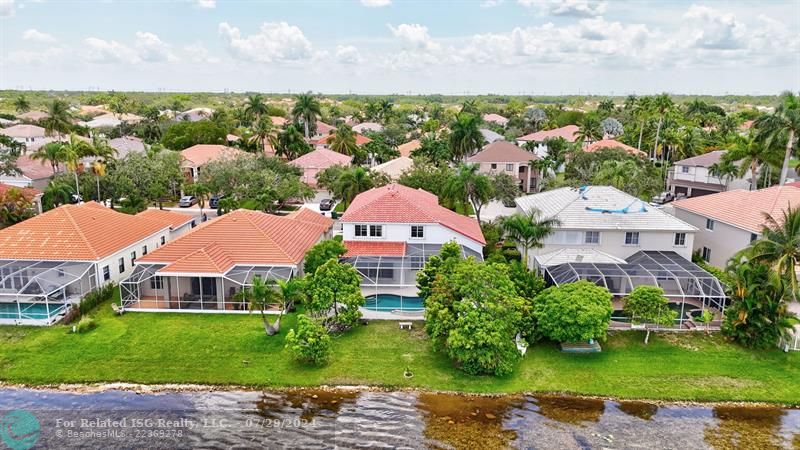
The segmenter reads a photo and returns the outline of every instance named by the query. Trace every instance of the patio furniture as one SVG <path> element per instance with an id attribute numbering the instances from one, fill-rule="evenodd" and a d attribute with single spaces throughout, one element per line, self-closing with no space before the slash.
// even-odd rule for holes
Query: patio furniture
<path id="1" fill-rule="evenodd" d="M 401 330 L 406 329 L 411 330 L 412 328 L 412 322 L 399 322 L 399 327 Z"/>
<path id="2" fill-rule="evenodd" d="M 123 315 L 125 311 L 124 308 L 119 306 L 115 303 L 111 303 L 112 310 L 113 310 L 116 315 Z"/>

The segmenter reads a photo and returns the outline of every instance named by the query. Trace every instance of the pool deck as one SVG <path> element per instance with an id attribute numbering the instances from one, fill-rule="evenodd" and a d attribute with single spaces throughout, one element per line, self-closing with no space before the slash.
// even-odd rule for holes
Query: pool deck
<path id="1" fill-rule="evenodd" d="M 424 320 L 424 311 L 411 311 L 405 312 L 379 311 L 371 310 L 364 308 L 360 308 L 362 315 L 362 319 L 371 320 L 383 320 L 406 321 L 417 321 Z"/>

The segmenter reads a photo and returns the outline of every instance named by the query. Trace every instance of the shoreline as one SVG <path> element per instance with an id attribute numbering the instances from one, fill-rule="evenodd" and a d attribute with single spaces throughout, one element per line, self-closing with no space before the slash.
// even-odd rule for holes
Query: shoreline
<path id="1" fill-rule="evenodd" d="M 188 384 L 180 383 L 148 384 L 121 382 L 85 383 L 24 384 L 0 382 L 0 389 L 24 390 L 78 394 L 94 394 L 115 391 L 131 392 L 144 395 L 225 392 L 256 392 L 263 391 L 286 392 L 308 391 L 347 392 L 410 392 L 432 394 L 453 395 L 467 397 L 503 397 L 526 396 L 568 397 L 578 399 L 620 402 L 648 403 L 661 407 L 668 406 L 684 408 L 700 407 L 705 408 L 728 407 L 800 409 L 800 405 L 759 401 L 713 401 L 673 400 L 638 398 L 623 398 L 611 396 L 591 395 L 553 391 L 529 391 L 510 393 L 481 393 L 405 387 L 389 387 L 369 385 L 337 385 L 260 387 L 241 385 Z"/>

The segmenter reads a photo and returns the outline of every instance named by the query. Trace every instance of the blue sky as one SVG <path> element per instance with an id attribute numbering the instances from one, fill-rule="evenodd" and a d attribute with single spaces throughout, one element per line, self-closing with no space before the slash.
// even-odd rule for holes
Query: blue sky
<path id="1" fill-rule="evenodd" d="M 800 1 L 725 1 L 461 0 L 246 1 L 228 0 L 126 1 L 118 0 L 0 0 L 0 88 L 155 90 L 185 91 L 206 90 L 293 92 L 309 90 L 330 93 L 453 93 L 613 94 L 668 92 L 681 93 L 775 93 L 785 89 L 800 90 Z"/>

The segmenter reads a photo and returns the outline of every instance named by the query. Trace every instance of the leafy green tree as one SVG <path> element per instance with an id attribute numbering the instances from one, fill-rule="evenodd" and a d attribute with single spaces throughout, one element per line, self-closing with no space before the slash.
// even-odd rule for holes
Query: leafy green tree
<path id="1" fill-rule="evenodd" d="M 516 198 L 520 196 L 521 192 L 518 179 L 506 173 L 500 172 L 491 176 L 492 189 L 494 198 L 504 203 L 513 203 Z"/>
<path id="2" fill-rule="evenodd" d="M 163 135 L 161 142 L 166 148 L 173 150 L 182 150 L 198 144 L 219 144 L 224 145 L 226 142 L 227 131 L 213 122 L 206 120 L 202 120 L 197 122 L 183 121 L 172 124 Z"/>
<path id="3" fill-rule="evenodd" d="M 289 124 L 284 129 L 279 132 L 275 149 L 276 149 L 276 155 L 284 157 L 290 160 L 295 159 L 313 150 L 311 146 L 307 143 L 302 134 L 295 124 Z"/>
<path id="4" fill-rule="evenodd" d="M 400 156 L 399 152 L 394 145 L 392 145 L 387 141 L 386 137 L 381 134 L 375 133 L 371 133 L 369 137 L 373 140 L 365 144 L 360 148 L 356 147 L 355 155 L 353 160 L 355 164 L 366 164 L 371 162 L 375 164 L 381 164 L 391 160 Z"/>
<path id="5" fill-rule="evenodd" d="M 49 142 L 41 147 L 31 154 L 31 159 L 41 161 L 42 164 L 49 163 L 51 167 L 52 173 L 54 175 L 60 171 L 60 165 L 63 161 L 63 155 L 61 142 Z"/>
<path id="6" fill-rule="evenodd" d="M 303 123 L 306 138 L 310 138 L 310 128 L 313 124 L 314 128 L 316 126 L 316 122 L 321 115 L 321 106 L 319 100 L 310 93 L 296 95 L 295 104 L 291 112 L 293 118 L 296 123 Z"/>
<path id="7" fill-rule="evenodd" d="M 541 248 L 544 244 L 544 239 L 551 234 L 560 225 L 560 221 L 555 218 L 544 218 L 540 210 L 532 210 L 526 214 L 517 213 L 502 219 L 501 226 L 506 236 L 519 247 L 523 249 L 523 261 L 526 266 L 529 264 L 529 250 L 533 248 Z"/>
<path id="8" fill-rule="evenodd" d="M 252 130 L 252 134 L 249 139 L 249 144 L 254 147 L 256 153 L 262 153 L 268 145 L 276 149 L 278 142 L 277 133 L 273 124 L 269 117 L 262 117 L 257 119 Z"/>
<path id="9" fill-rule="evenodd" d="M 374 187 L 375 183 L 372 177 L 368 171 L 361 167 L 352 167 L 344 170 L 335 182 L 333 186 L 333 191 L 335 196 L 343 200 L 346 209 L 357 195 Z"/>
<path id="10" fill-rule="evenodd" d="M 444 349 L 448 356 L 456 362 L 461 369 L 470 374 L 493 374 L 500 377 L 510 374 L 521 357 L 514 340 L 521 324 L 524 301 L 518 295 L 504 265 L 480 263 L 471 258 L 459 262 L 450 275 L 437 277 L 433 284 L 432 294 L 426 298 L 425 325 L 426 331 L 438 348 Z"/>
<path id="11" fill-rule="evenodd" d="M 4 191 L 0 191 L 0 223 L 7 226 L 15 224 L 25 220 L 33 215 L 33 205 L 32 198 L 25 194 L 24 190 L 14 187 L 12 187 Z"/>
<path id="12" fill-rule="evenodd" d="M 54 99 L 48 106 L 47 111 L 47 117 L 41 120 L 41 124 L 45 129 L 47 136 L 55 136 L 60 140 L 61 136 L 69 132 L 72 128 L 72 115 L 70 112 L 68 103 L 62 100 Z"/>
<path id="13" fill-rule="evenodd" d="M 361 316 L 360 307 L 364 306 L 365 301 L 360 288 L 361 279 L 358 273 L 351 265 L 340 263 L 335 260 L 329 260 L 320 266 L 316 270 L 309 278 L 307 292 L 307 310 L 315 317 L 323 317 L 323 323 L 329 332 L 338 332 L 346 330 L 356 325 Z"/>
<path id="14" fill-rule="evenodd" d="M 774 143 L 781 142 L 785 142 L 785 150 L 779 184 L 783 185 L 786 180 L 790 161 L 800 135 L 800 97 L 791 92 L 784 92 L 781 97 L 781 102 L 773 114 L 763 116 L 755 120 L 754 126 L 760 138 L 763 138 L 767 147 L 771 147 Z"/>
<path id="15" fill-rule="evenodd" d="M 346 155 L 353 155 L 358 149 L 356 138 L 356 134 L 351 127 L 345 124 L 341 124 L 334 130 L 333 130 L 329 139 L 329 146 L 332 151 Z"/>
<path id="16" fill-rule="evenodd" d="M 593 115 L 587 115 L 583 120 L 579 126 L 579 128 L 575 135 L 578 140 L 586 142 L 593 142 L 602 139 L 603 135 L 602 127 L 600 121 Z"/>
<path id="17" fill-rule="evenodd" d="M 423 189 L 436 195 L 442 200 L 445 198 L 445 190 L 449 180 L 453 178 L 455 172 L 447 164 L 437 165 L 427 161 L 421 160 L 416 160 L 413 167 L 409 170 L 403 173 L 398 180 L 398 184 L 417 189 Z"/>
<path id="18" fill-rule="evenodd" d="M 773 267 L 789 284 L 793 298 L 797 298 L 798 292 L 798 284 L 797 271 L 800 267 L 800 208 L 795 208 L 790 205 L 783 212 L 779 219 L 766 212 L 761 238 L 752 242 L 744 251 L 750 260 L 767 264 Z"/>
<path id="19" fill-rule="evenodd" d="M 331 339 L 325 328 L 315 320 L 305 315 L 298 315 L 296 328 L 289 331 L 285 339 L 285 347 L 295 360 L 310 363 L 316 365 L 321 365 L 327 362 L 331 355 Z"/>
<path id="20" fill-rule="evenodd" d="M 438 255 L 433 255 L 428 258 L 423 267 L 417 273 L 416 278 L 418 293 L 419 297 L 424 301 L 429 297 L 432 292 L 434 282 L 439 274 L 449 274 L 451 270 L 462 258 L 462 249 L 454 240 L 443 244 Z"/>
<path id="21" fill-rule="evenodd" d="M 660 287 L 642 285 L 635 288 L 628 296 L 623 299 L 623 312 L 632 319 L 632 323 L 645 325 L 646 333 L 644 343 L 648 343 L 651 330 L 647 325 L 662 326 L 672 326 L 677 315 L 677 312 L 670 310 L 668 300 L 664 295 L 664 291 Z"/>
<path id="22" fill-rule="evenodd" d="M 576 282 L 548 288 L 538 295 L 534 301 L 534 316 L 536 320 L 536 333 L 549 339 L 560 342 L 585 342 L 592 339 L 604 340 L 605 338 L 613 308 L 611 302 L 612 296 L 608 289 L 586 281 Z"/>
<path id="23" fill-rule="evenodd" d="M 259 122 L 262 116 L 267 115 L 268 109 L 262 94 L 256 93 L 248 96 L 244 104 L 244 115 L 254 122 Z"/>
<path id="24" fill-rule="evenodd" d="M 424 157 L 429 161 L 437 165 L 447 165 L 453 158 L 448 142 L 444 139 L 437 138 L 433 136 L 423 136 L 420 141 L 420 147 L 411 153 L 411 157 Z"/>
<path id="25" fill-rule="evenodd" d="M 536 107 L 527 110 L 525 114 L 526 119 L 530 124 L 530 132 L 536 132 L 542 129 L 542 125 L 546 122 L 547 118 L 547 114 L 543 109 Z"/>
<path id="26" fill-rule="evenodd" d="M 31 108 L 30 103 L 24 95 L 19 95 L 14 101 L 14 108 L 17 113 L 24 113 L 29 112 Z"/>
<path id="27" fill-rule="evenodd" d="M 454 161 L 462 161 L 473 154 L 485 144 L 485 139 L 479 130 L 481 119 L 479 116 L 462 112 L 456 116 L 455 121 L 450 125 L 451 131 L 449 138 L 451 155 Z"/>
<path id="28" fill-rule="evenodd" d="M 305 254 L 303 272 L 308 275 L 313 275 L 319 267 L 330 260 L 338 260 L 341 256 L 345 254 L 346 250 L 345 246 L 339 240 L 333 239 L 327 239 L 316 244 Z"/>
<path id="29" fill-rule="evenodd" d="M 17 158 L 21 155 L 25 148 L 24 144 L 20 143 L 8 136 L 0 134 L 0 175 L 16 175 L 21 173 L 17 165 Z"/>
<path id="30" fill-rule="evenodd" d="M 455 176 L 449 179 L 444 189 L 444 197 L 449 200 L 457 204 L 466 205 L 471 205 L 479 223 L 481 210 L 494 196 L 492 181 L 489 176 L 479 173 L 479 164 L 461 164 L 457 169 Z"/>

